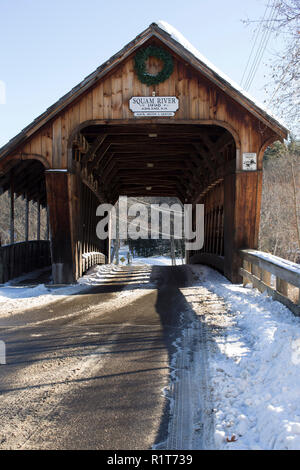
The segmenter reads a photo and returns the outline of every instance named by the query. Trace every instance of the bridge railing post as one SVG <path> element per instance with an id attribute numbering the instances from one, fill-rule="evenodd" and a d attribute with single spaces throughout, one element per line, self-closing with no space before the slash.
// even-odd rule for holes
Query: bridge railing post
<path id="1" fill-rule="evenodd" d="M 288 297 L 288 284 L 287 282 L 283 280 L 278 277 L 276 277 L 276 291 L 277 291 L 282 294 Z"/>

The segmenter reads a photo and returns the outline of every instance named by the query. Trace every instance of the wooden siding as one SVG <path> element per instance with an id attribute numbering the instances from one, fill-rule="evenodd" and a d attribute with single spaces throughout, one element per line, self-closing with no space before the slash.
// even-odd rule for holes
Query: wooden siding
<path id="1" fill-rule="evenodd" d="M 132 57 L 122 63 L 107 76 L 98 82 L 75 102 L 57 116 L 52 123 L 42 128 L 19 147 L 17 153 L 39 154 L 46 158 L 51 168 L 68 168 L 68 149 L 71 145 L 70 138 L 78 127 L 92 121 L 111 123 L 142 124 L 146 122 L 175 123 L 189 123 L 218 124 L 223 126 L 231 132 L 235 140 L 240 155 L 244 152 L 255 152 L 259 154 L 262 147 L 266 141 L 279 138 L 274 132 L 263 124 L 239 104 L 229 97 L 220 89 L 202 76 L 189 65 L 174 56 L 174 71 L 171 77 L 165 82 L 155 86 L 147 86 L 139 82 L 134 71 L 134 62 Z M 162 118 L 135 118 L 129 108 L 129 99 L 133 96 L 151 96 L 153 91 L 159 96 L 168 95 L 175 95 L 179 100 L 180 106 L 174 117 Z M 259 167 L 261 167 L 262 151 L 259 157 Z M 242 167 L 239 160 L 236 167 Z"/>
<path id="2" fill-rule="evenodd" d="M 52 252 L 53 274 L 56 282 L 72 282 L 83 273 L 82 256 L 85 251 L 96 250 L 108 255 L 91 234 L 95 229 L 94 214 L 97 200 L 114 202 L 119 194 L 141 191 L 141 187 L 134 184 L 138 181 L 145 183 L 140 171 L 144 171 L 149 156 L 156 155 L 155 168 L 148 172 L 151 187 L 157 185 L 156 189 L 161 195 L 178 196 L 185 202 L 197 203 L 203 201 L 207 204 L 206 222 L 208 226 L 206 237 L 206 249 L 216 256 L 224 255 L 224 272 L 234 283 L 240 280 L 239 270 L 241 262 L 238 252 L 240 248 L 256 248 L 259 223 L 262 176 L 261 172 L 263 155 L 266 145 L 283 137 L 285 131 L 278 128 L 265 116 L 260 119 L 250 106 L 242 105 L 243 100 L 231 91 L 226 94 L 226 87 L 197 70 L 197 65 L 192 58 L 189 62 L 177 54 L 170 41 L 169 51 L 174 57 L 174 71 L 169 79 L 157 86 L 147 86 L 139 81 L 134 71 L 134 52 L 118 58 L 117 65 L 92 82 L 88 80 L 63 100 L 46 112 L 38 122 L 39 128 L 35 131 L 33 126 L 12 144 L 12 153 L 6 150 L 5 157 L 0 159 L 0 178 L 19 161 L 36 159 L 43 163 L 45 169 L 68 170 L 64 172 L 46 172 L 47 193 L 52 237 Z M 133 96 L 152 96 L 153 92 L 158 96 L 176 96 L 179 100 L 179 108 L 174 117 L 156 118 L 135 118 L 129 107 L 129 99 Z M 213 154 L 214 139 L 207 141 L 209 129 L 215 126 L 224 127 L 235 140 L 228 147 Z M 164 160 L 159 141 L 144 145 L 152 125 L 168 126 L 168 131 L 163 137 L 168 139 L 168 151 Z M 255 152 L 258 156 L 258 171 L 242 172 L 242 152 Z M 111 133 L 99 152 L 91 150 L 101 136 L 99 131 L 102 125 L 104 138 L 108 126 L 111 130 L 115 124 L 118 135 Z M 195 136 L 199 135 L 202 146 L 196 159 L 190 144 L 188 132 L 182 131 L 183 127 Z M 161 67 L 161 62 L 151 57 L 148 66 L 153 74 Z M 135 141 L 122 134 L 122 128 L 130 135 L 130 127 L 135 129 Z M 88 141 L 88 128 L 98 126 L 92 140 Z M 109 147 L 118 144 L 120 155 L 115 156 Z M 162 42 L 152 37 L 142 45 Z M 85 219 L 88 226 L 88 233 L 81 229 Z M 182 143 L 177 136 L 176 125 L 182 138 Z M 139 136 L 139 129 L 144 130 L 144 137 Z M 122 169 L 122 163 L 127 160 L 127 167 Z M 162 47 L 168 49 L 168 45 L 163 42 Z M 106 161 L 106 153 L 112 152 Z M 139 155 L 144 152 L 143 162 Z"/>

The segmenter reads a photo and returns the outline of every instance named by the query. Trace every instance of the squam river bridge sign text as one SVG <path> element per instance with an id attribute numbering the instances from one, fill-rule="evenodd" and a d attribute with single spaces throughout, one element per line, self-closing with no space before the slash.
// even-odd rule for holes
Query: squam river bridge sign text
<path id="1" fill-rule="evenodd" d="M 165 117 L 174 116 L 179 107 L 179 101 L 177 97 L 171 96 L 153 96 L 151 97 L 132 97 L 129 101 L 129 107 L 136 117 L 140 117 L 155 116 Z"/>

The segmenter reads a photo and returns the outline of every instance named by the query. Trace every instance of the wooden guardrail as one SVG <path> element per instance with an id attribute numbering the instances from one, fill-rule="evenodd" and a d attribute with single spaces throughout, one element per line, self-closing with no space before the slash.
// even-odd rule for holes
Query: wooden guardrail
<path id="1" fill-rule="evenodd" d="M 250 281 L 253 286 L 263 292 L 267 291 L 268 295 L 288 307 L 295 315 L 300 316 L 300 265 L 267 253 L 248 249 L 240 250 L 240 255 L 243 261 L 243 267 L 239 270 L 245 284 Z"/>
<path id="2" fill-rule="evenodd" d="M 21 242 L 8 245 L 0 246 L 0 284 L 4 283 L 23 274 L 51 265 L 50 244 L 49 240 L 32 240 L 34 241 Z"/>
<path id="3" fill-rule="evenodd" d="M 89 253 L 86 253 L 82 255 L 83 272 L 85 272 L 91 267 L 97 264 L 104 264 L 107 262 L 106 257 L 103 253 L 99 252 L 93 252 Z"/>

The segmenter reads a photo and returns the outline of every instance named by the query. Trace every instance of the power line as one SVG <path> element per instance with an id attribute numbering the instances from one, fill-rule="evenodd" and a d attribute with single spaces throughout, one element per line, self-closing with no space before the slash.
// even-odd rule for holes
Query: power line
<path id="1" fill-rule="evenodd" d="M 259 67 L 272 33 L 271 26 L 276 19 L 278 13 L 278 9 L 277 5 L 275 1 L 273 1 L 273 5 L 271 7 L 271 1 L 267 6 L 266 10 L 262 19 L 260 23 L 255 41 L 250 56 L 251 57 L 256 45 L 257 40 L 262 31 L 263 29 L 262 35 L 250 68 L 246 79 L 243 86 L 247 92 L 251 86 Z M 264 29 L 263 28 L 263 24 L 267 22 L 270 25 Z M 267 19 L 265 19 L 267 12 L 268 8 L 271 8 Z M 250 57 L 247 64 L 247 67 L 250 61 Z"/>
<path id="2" fill-rule="evenodd" d="M 249 78 L 246 87 L 247 92 L 251 86 L 256 74 L 261 62 L 272 33 L 271 28 L 267 28 L 269 29 L 265 29 L 261 42 L 260 47 L 257 52 L 255 57 L 255 61 L 253 65 L 252 74 Z M 270 24 L 275 20 L 276 16 L 276 4 L 274 3 L 273 7 L 270 14 L 269 19 L 267 20 Z"/>
<path id="3" fill-rule="evenodd" d="M 270 26 L 269 28 L 265 28 L 259 45 L 251 68 L 245 86 L 246 91 L 248 91 L 254 79 L 262 59 L 271 35 L 271 31 Z M 270 11 L 269 17 L 266 21 L 270 24 L 274 21 L 276 12 L 276 6 L 275 1 Z"/>
<path id="4" fill-rule="evenodd" d="M 281 78 L 280 83 L 279 81 L 278 85 L 272 95 L 269 101 L 268 102 L 267 106 L 269 107 L 273 101 L 281 86 L 283 82 L 289 71 L 288 69 L 287 69 Z"/>
<path id="5" fill-rule="evenodd" d="M 260 22 L 258 27 L 256 31 L 255 37 L 251 51 L 245 68 L 243 74 L 241 81 L 241 86 L 243 86 L 243 81 L 246 73 L 248 69 L 249 64 L 255 49 L 256 44 L 262 28 L 263 22 L 264 20 L 269 7 L 269 3 L 268 3 L 265 10 L 262 20 Z"/>

